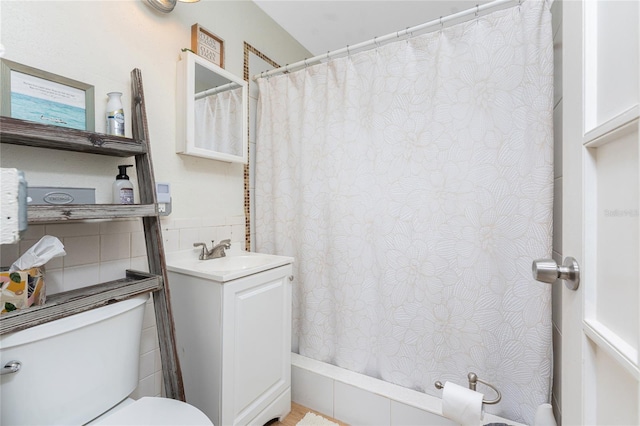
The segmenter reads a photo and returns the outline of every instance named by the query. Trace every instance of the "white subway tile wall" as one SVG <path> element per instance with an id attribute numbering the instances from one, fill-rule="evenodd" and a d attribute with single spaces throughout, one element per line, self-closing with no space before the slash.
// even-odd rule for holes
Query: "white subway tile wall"
<path id="1" fill-rule="evenodd" d="M 61 267 L 70 267 L 98 263 L 100 260 L 100 250 L 101 244 L 99 235 L 95 235 L 91 236 L 85 236 L 60 238 L 63 242 L 67 254 L 62 258 L 63 264 Z M 21 252 L 25 252 L 24 251 L 21 246 Z M 46 266 L 50 268 L 50 264 Z"/>
<path id="2" fill-rule="evenodd" d="M 49 261 L 45 267 L 46 293 L 50 295 L 124 277 L 127 269 L 148 272 L 145 240 L 141 220 L 125 220 L 44 225 L 30 225 L 21 242 L 11 245 L 2 245 L 0 252 L 0 266 L 8 267 L 44 235 L 51 235 L 60 239 L 65 247 L 66 256 Z M 245 249 L 245 221 L 244 216 L 180 219 L 162 218 L 161 223 L 165 253 L 194 248 L 192 243 L 201 241 L 209 243 L 213 240 L 231 239 L 233 248 Z M 151 298 L 146 304 L 140 351 L 139 385 L 130 397 L 137 399 L 146 396 L 161 396 L 163 392 L 162 370 L 153 302 Z"/>
<path id="3" fill-rule="evenodd" d="M 104 234 L 100 236 L 100 261 L 102 262 L 123 259 L 127 259 L 131 257 L 131 233 L 117 233 L 115 234 Z"/>
<path id="4" fill-rule="evenodd" d="M 80 266 L 75 266 L 62 269 L 62 277 L 63 281 L 62 285 L 63 291 L 75 290 L 76 289 L 100 283 L 99 275 L 100 267 L 100 263 L 93 263 Z M 47 277 L 45 271 L 45 287 L 47 282 Z M 49 292 L 47 293 L 51 294 L 53 293 Z"/>

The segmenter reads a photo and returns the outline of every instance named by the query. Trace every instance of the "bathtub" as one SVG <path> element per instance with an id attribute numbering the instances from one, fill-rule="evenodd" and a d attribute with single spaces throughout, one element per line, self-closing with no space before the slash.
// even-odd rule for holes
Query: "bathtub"
<path id="1" fill-rule="evenodd" d="M 457 426 L 459 425 L 441 415 L 441 402 L 439 398 L 393 384 L 296 354 L 292 352 L 292 401 L 331 417 L 352 425 L 393 426 L 423 425 L 434 426 Z M 485 412 L 483 423 L 503 423 L 519 426 L 526 426 Z"/>

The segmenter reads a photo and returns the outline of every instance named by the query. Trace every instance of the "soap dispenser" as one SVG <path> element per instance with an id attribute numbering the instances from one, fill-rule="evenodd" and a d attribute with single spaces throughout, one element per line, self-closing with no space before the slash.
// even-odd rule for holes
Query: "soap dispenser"
<path id="1" fill-rule="evenodd" d="M 118 165 L 119 172 L 113 185 L 113 204 L 134 204 L 133 186 L 129 179 L 129 177 L 126 173 L 126 169 L 133 166 L 131 165 Z"/>

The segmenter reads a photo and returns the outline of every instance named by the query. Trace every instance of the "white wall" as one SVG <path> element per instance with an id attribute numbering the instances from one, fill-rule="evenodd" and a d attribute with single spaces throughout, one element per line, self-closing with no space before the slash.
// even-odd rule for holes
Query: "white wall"
<path id="1" fill-rule="evenodd" d="M 173 218 L 243 215 L 243 181 L 242 166 L 175 154 L 175 110 L 176 64 L 181 48 L 190 47 L 190 26 L 197 22 L 225 40 L 225 68 L 241 77 L 243 69 L 243 41 L 247 41 L 274 59 L 286 63 L 297 61 L 309 54 L 250 1 L 201 1 L 195 4 L 179 3 L 171 14 L 162 14 L 154 11 L 141 0 L 123 1 L 1 2 L 1 41 L 7 50 L 4 58 L 94 85 L 96 96 L 96 132 L 104 131 L 104 117 L 107 91 L 123 91 L 125 106 L 130 104 L 130 70 L 140 68 L 142 72 L 150 132 L 151 144 L 156 180 L 171 182 L 173 193 Z M 109 202 L 111 185 L 117 172 L 116 165 L 124 160 L 78 154 L 44 151 L 34 153 L 33 149 L 2 145 L 2 167 L 20 160 L 30 185 L 89 186 L 97 189 L 97 202 Z M 125 108 L 128 122 L 126 135 L 130 136 L 130 108 Z"/>
<path id="2" fill-rule="evenodd" d="M 126 135 L 131 137 L 130 88 L 130 71 L 136 67 L 142 71 L 151 149 L 156 181 L 171 182 L 174 212 L 162 222 L 165 251 L 190 248 L 193 242 L 232 237 L 233 243 L 243 246 L 245 237 L 243 166 L 175 154 L 176 93 L 176 65 L 181 48 L 190 47 L 191 24 L 198 23 L 225 41 L 225 68 L 239 76 L 243 75 L 245 41 L 280 63 L 292 63 L 311 55 L 249 0 L 221 1 L 203 0 L 194 4 L 179 3 L 171 14 L 163 14 L 151 9 L 143 0 L 101 1 L 0 1 L 0 41 L 6 49 L 5 58 L 35 68 L 87 83 L 95 86 L 96 132 L 105 132 L 106 92 L 122 91 L 127 123 Z M 58 236 L 65 245 L 68 255 L 47 264 L 46 281 L 49 294 L 122 277 L 126 268 L 143 269 L 147 267 L 140 220 L 31 226 L 21 244 L 1 246 L 0 266 L 7 266 L 44 234 Z M 134 164 L 133 159 L 116 159 L 104 156 L 47 150 L 2 144 L 0 148 L 1 167 L 15 167 L 24 170 L 30 186 L 95 187 L 97 203 L 110 203 L 111 186 L 117 173 L 117 164 Z M 140 382 L 134 397 L 160 395 L 159 355 L 153 311 L 148 308 L 143 331 Z"/>

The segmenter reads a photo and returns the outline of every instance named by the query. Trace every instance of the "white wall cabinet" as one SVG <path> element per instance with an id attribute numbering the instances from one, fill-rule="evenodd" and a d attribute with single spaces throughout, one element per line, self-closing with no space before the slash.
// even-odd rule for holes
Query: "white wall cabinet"
<path id="1" fill-rule="evenodd" d="M 174 270 L 169 262 L 168 266 L 172 309 L 175 323 L 178 354 L 183 373 L 186 401 L 206 413 L 216 426 L 237 425 L 263 425 L 271 419 L 284 417 L 291 409 L 291 280 L 292 268 L 291 263 L 230 281 L 221 282 Z"/>

